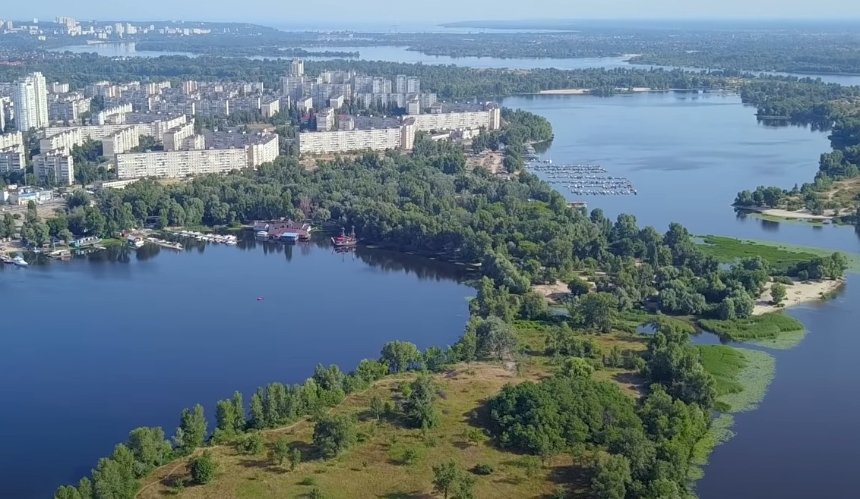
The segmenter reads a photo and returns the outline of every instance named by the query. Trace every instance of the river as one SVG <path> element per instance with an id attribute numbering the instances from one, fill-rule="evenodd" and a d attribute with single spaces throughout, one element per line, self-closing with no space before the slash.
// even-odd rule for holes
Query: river
<path id="1" fill-rule="evenodd" d="M 57 485 L 77 481 L 136 426 L 161 426 L 172 435 L 178 423 L 180 410 L 200 402 L 212 418 L 216 401 L 241 389 L 247 401 L 255 387 L 274 381 L 298 384 L 311 375 L 316 363 L 334 363 L 349 371 L 363 358 L 377 358 L 384 342 L 396 339 L 412 341 L 422 347 L 451 344 L 461 335 L 468 316 L 467 298 L 475 291 L 461 283 L 456 268 L 365 249 L 356 254 L 335 254 L 332 249 L 304 244 L 292 247 L 251 245 L 245 248 L 214 246 L 178 252 L 153 248 L 20 269 L 0 265 L 0 301 L 4 313 L 0 351 L 0 396 L 6 401 L 0 415 L 0 440 L 5 451 L 0 454 L 0 497 L 22 499 L 50 497 Z"/>
<path id="2" fill-rule="evenodd" d="M 529 96 L 504 99 L 504 106 L 524 109 L 545 116 L 552 122 L 556 138 L 542 157 L 558 162 L 600 162 L 612 175 L 631 178 L 639 192 L 638 196 L 577 196 L 561 190 L 572 201 L 581 200 L 613 217 L 622 212 L 634 213 L 641 224 L 652 224 L 663 232 L 670 221 L 681 222 L 697 235 L 714 234 L 828 248 L 855 253 L 860 252 L 860 235 L 851 227 L 815 227 L 797 222 L 773 223 L 753 216 L 737 217 L 729 204 L 738 190 L 762 184 L 785 186 L 814 178 L 819 155 L 830 147 L 826 134 L 801 127 L 769 127 L 757 122 L 754 109 L 744 106 L 734 94 L 697 94 L 668 92 L 626 95 L 607 98 L 584 96 Z M 735 437 L 715 450 L 696 489 L 702 499 L 778 497 L 782 498 L 853 497 L 853 471 L 860 459 L 860 435 L 852 428 L 860 414 L 860 366 L 855 359 L 860 343 L 855 324 L 860 323 L 860 276 L 851 274 L 844 292 L 836 300 L 793 308 L 789 312 L 806 326 L 809 332 L 798 347 L 783 351 L 769 351 L 776 359 L 776 378 L 758 409 L 735 415 Z"/>
<path id="3" fill-rule="evenodd" d="M 634 65 L 629 62 L 627 57 L 554 58 L 513 58 L 436 56 L 410 50 L 404 46 L 324 46 L 320 47 L 301 47 L 307 51 L 320 51 L 359 52 L 358 60 L 383 61 L 445 65 L 452 65 L 485 69 L 495 68 L 526 69 L 552 68 L 566 70 L 601 68 L 607 69 L 620 68 L 634 68 L 647 69 L 652 67 L 673 68 L 658 66 Z M 155 57 L 173 55 L 196 57 L 194 53 L 173 51 L 153 51 L 137 50 L 134 43 L 98 43 L 100 44 L 68 46 L 52 50 L 60 52 L 67 51 L 74 53 L 94 53 L 108 57 Z M 772 73 L 784 76 L 819 78 L 826 82 L 844 85 L 860 85 L 860 75 Z M 303 59 L 318 61 L 331 60 L 331 57 L 307 57 Z M 248 56 L 251 60 L 278 59 L 278 57 Z M 292 57 L 281 57 L 288 60 Z"/>

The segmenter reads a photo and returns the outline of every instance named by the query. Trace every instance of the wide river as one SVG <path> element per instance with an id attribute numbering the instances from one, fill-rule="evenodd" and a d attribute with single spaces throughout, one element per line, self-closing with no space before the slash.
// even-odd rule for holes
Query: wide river
<path id="1" fill-rule="evenodd" d="M 430 55 L 410 50 L 403 46 L 326 46 L 321 47 L 302 47 L 309 51 L 322 51 L 359 52 L 357 60 L 446 65 L 480 68 L 534 69 L 549 68 L 568 70 L 599 68 L 611 69 L 616 68 L 636 68 L 647 69 L 651 66 L 630 64 L 625 57 L 550 58 L 506 58 L 484 57 L 457 57 Z M 155 51 L 137 50 L 134 43 L 99 43 L 101 44 L 67 46 L 53 50 L 77 53 L 93 53 L 108 57 L 153 57 L 176 55 L 195 57 L 194 53 L 171 51 Z M 819 78 L 826 82 L 844 85 L 860 85 L 860 75 L 851 75 L 831 74 L 817 75 L 774 73 L 780 75 Z M 308 57 L 304 59 L 321 61 L 333 59 L 325 57 Z M 276 57 L 249 56 L 250 59 L 272 59 Z"/>
<path id="2" fill-rule="evenodd" d="M 337 363 L 349 370 L 361 358 L 377 356 L 383 342 L 399 337 L 422 345 L 450 344 L 461 332 L 467 316 L 466 297 L 472 294 L 453 270 L 375 252 L 340 256 L 323 247 L 301 246 L 285 251 L 261 246 L 242 248 L 211 246 L 202 251 L 152 253 L 145 249 L 119 259 L 103 258 L 0 271 L 0 297 L 4 318 L 0 358 L 0 394 L 14 410 L 0 411 L 0 437 L 7 452 L 0 454 L 0 497 L 46 497 L 60 483 L 78 479 L 134 426 L 161 425 L 172 434 L 181 409 L 201 401 L 211 416 L 214 402 L 238 389 L 248 394 L 257 386 L 272 381 L 299 382 L 311 374 L 315 363 Z M 726 94 L 653 93 L 602 98 L 577 96 L 540 96 L 505 98 L 504 105 L 540 113 L 552 122 L 557 137 L 544 156 L 558 162 L 600 162 L 612 175 L 630 178 L 639 196 L 567 196 L 613 216 L 626 211 L 663 231 L 672 220 L 685 224 L 694 234 L 718 234 L 859 252 L 860 238 L 853 228 L 767 222 L 755 217 L 737 217 L 729 205 L 738 190 L 761 184 L 789 186 L 813 178 L 819 154 L 829 149 L 826 134 L 796 127 L 773 128 L 757 123 L 752 109 L 743 106 L 736 95 Z M 860 367 L 853 352 L 860 350 L 860 337 L 853 333 L 859 320 L 860 279 L 852 275 L 845 293 L 833 302 L 791 310 L 811 331 L 798 348 L 776 353 L 778 375 L 758 410 L 736 416 L 737 437 L 717 448 L 697 490 L 704 497 L 851 497 L 848 481 L 860 456 L 860 435 L 851 426 L 860 416 L 856 393 L 860 393 Z"/>
<path id="3" fill-rule="evenodd" d="M 524 109 L 545 116 L 552 122 L 556 138 L 542 157 L 557 162 L 596 162 L 604 166 L 610 175 L 630 178 L 639 192 L 637 196 L 582 196 L 560 189 L 571 201 L 583 201 L 613 217 L 622 212 L 633 213 L 641 224 L 655 225 L 662 232 L 670 221 L 680 222 L 699 235 L 714 234 L 775 241 L 788 244 L 824 247 L 854 253 L 860 252 L 860 234 L 851 227 L 814 227 L 800 223 L 779 223 L 735 215 L 730 204 L 737 190 L 762 184 L 788 187 L 814 177 L 819 155 L 830 147 L 826 134 L 799 127 L 770 127 L 757 123 L 754 109 L 742 105 L 737 95 L 725 94 L 654 93 L 603 98 L 584 96 L 530 96 L 504 99 L 504 106 Z M 793 308 L 788 312 L 806 325 L 808 333 L 798 348 L 769 352 L 776 357 L 776 377 L 759 409 L 735 415 L 734 439 L 717 447 L 696 489 L 700 497 L 709 499 L 778 497 L 783 498 L 854 497 L 853 475 L 860 458 L 860 434 L 853 427 L 860 415 L 860 365 L 855 358 L 860 346 L 856 323 L 860 325 L 860 276 L 852 274 L 845 290 L 837 299 L 824 303 Z"/>
<path id="4" fill-rule="evenodd" d="M 462 333 L 468 314 L 467 299 L 474 291 L 461 283 L 457 270 L 382 252 L 361 251 L 357 254 L 337 254 L 328 248 L 302 244 L 294 247 L 253 245 L 247 248 L 216 246 L 178 252 L 147 247 L 113 259 L 109 255 L 21 269 L 6 266 L 0 269 L 0 300 L 3 322 L 0 344 L 0 397 L 6 401 L 0 415 L 0 498 L 50 498 L 57 485 L 78 480 L 136 426 L 160 426 L 173 435 L 181 409 L 199 402 L 214 417 L 214 403 L 240 389 L 247 399 L 256 387 L 274 381 L 299 384 L 311 375 L 316 363 L 336 364 L 349 371 L 363 358 L 378 358 L 382 344 L 393 339 L 409 340 L 422 347 L 452 344 Z"/>

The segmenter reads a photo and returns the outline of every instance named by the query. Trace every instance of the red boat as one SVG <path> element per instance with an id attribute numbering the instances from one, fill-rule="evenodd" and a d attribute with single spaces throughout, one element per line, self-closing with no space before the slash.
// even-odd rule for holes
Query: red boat
<path id="1" fill-rule="evenodd" d="M 358 241 L 355 235 L 354 226 L 350 235 L 345 235 L 345 231 L 343 228 L 340 235 L 335 237 L 331 237 L 332 244 L 337 248 L 344 248 L 355 247 Z"/>

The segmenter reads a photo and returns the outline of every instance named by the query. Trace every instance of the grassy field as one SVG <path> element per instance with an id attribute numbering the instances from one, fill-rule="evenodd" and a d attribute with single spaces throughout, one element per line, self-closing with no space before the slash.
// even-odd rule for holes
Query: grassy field
<path id="1" fill-rule="evenodd" d="M 774 312 L 742 319 L 730 320 L 711 320 L 705 319 L 698 321 L 701 328 L 719 335 L 723 339 L 740 342 L 749 341 L 774 340 L 787 333 L 795 333 L 804 331 L 804 326 L 797 320 L 780 312 Z"/>
<path id="2" fill-rule="evenodd" d="M 808 260 L 817 256 L 830 256 L 834 251 L 820 248 L 787 245 L 761 241 L 742 240 L 733 238 L 708 235 L 701 238 L 700 249 L 707 254 L 713 256 L 723 263 L 730 263 L 742 258 L 759 256 L 765 260 L 774 268 L 778 270 L 784 270 L 797 263 Z M 845 254 L 849 262 L 849 270 L 856 272 L 860 271 L 860 254 Z"/>
<path id="3" fill-rule="evenodd" d="M 285 436 L 310 459 L 293 471 L 275 464 L 263 453 L 257 456 L 242 455 L 231 446 L 216 446 L 211 449 L 219 465 L 218 479 L 211 484 L 183 488 L 178 496 L 190 498 L 265 498 L 304 497 L 317 487 L 327 498 L 415 498 L 432 497 L 432 466 L 453 459 L 467 470 L 481 463 L 491 466 L 494 471 L 488 476 L 476 476 L 475 497 L 538 497 L 554 493 L 561 483 L 584 487 L 583 475 L 569 456 L 562 455 L 542 465 L 522 456 L 499 450 L 489 442 L 480 430 L 483 414 L 475 409 L 485 400 L 497 393 L 505 384 L 540 378 L 544 373 L 536 371 L 517 374 L 498 365 L 476 363 L 459 366 L 451 372 L 434 376 L 440 392 L 441 425 L 426 432 L 404 428 L 395 422 L 374 420 L 366 413 L 370 398 L 376 394 L 390 400 L 394 395 L 398 382 L 411 379 L 411 375 L 386 379 L 365 392 L 351 396 L 332 412 L 353 415 L 358 421 L 359 442 L 339 457 L 328 461 L 317 459 L 312 454 L 312 423 L 304 421 L 283 429 L 263 432 L 268 448 L 278 438 Z M 183 461 L 159 469 L 150 477 L 138 497 L 145 498 L 176 494 L 170 485 L 179 478 L 188 479 Z M 404 459 L 407 449 L 413 449 L 412 459 Z"/>

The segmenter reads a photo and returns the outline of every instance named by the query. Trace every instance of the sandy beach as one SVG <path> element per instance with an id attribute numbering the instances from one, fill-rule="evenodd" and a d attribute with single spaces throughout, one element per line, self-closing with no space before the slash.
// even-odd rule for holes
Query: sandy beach
<path id="1" fill-rule="evenodd" d="M 771 304 L 770 284 L 757 301 L 752 315 L 759 315 L 771 312 L 779 311 L 792 306 L 821 300 L 822 296 L 834 291 L 844 284 L 844 280 L 823 280 L 821 281 L 810 281 L 802 282 L 796 281 L 792 286 L 786 286 L 787 295 L 782 307 L 778 307 Z"/>
<path id="2" fill-rule="evenodd" d="M 833 219 L 833 215 L 817 215 L 805 210 L 791 211 L 782 209 L 770 208 L 742 207 L 744 209 L 760 213 L 764 215 L 786 219 L 803 220 L 816 220 L 820 221 Z"/>
<path id="3" fill-rule="evenodd" d="M 564 89 L 542 90 L 538 93 L 541 95 L 583 95 L 589 93 L 591 89 L 577 88 L 572 88 L 570 89 Z"/>

